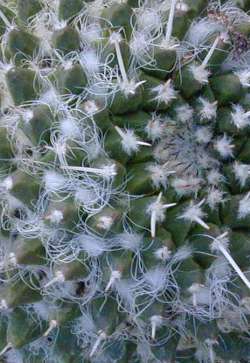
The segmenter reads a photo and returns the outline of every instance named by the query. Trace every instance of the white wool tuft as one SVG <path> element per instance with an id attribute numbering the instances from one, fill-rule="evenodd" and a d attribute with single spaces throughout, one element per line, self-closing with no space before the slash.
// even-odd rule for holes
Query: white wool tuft
<path id="1" fill-rule="evenodd" d="M 202 179 L 200 178 L 195 177 L 191 176 L 188 176 L 184 178 L 175 178 L 171 183 L 177 194 L 181 196 L 196 193 L 200 188 L 202 183 Z"/>
<path id="2" fill-rule="evenodd" d="M 94 202 L 97 198 L 97 196 L 93 190 L 82 187 L 83 188 L 78 188 L 75 193 L 75 198 L 76 202 L 77 202 L 84 205 L 87 204 L 94 203 Z"/>
<path id="3" fill-rule="evenodd" d="M 60 96 L 56 91 L 55 89 L 51 87 L 51 88 L 46 91 L 40 96 L 39 100 L 40 102 L 50 106 L 56 109 L 60 106 L 65 104 L 61 101 Z"/>
<path id="4" fill-rule="evenodd" d="M 198 127 L 196 131 L 195 130 L 195 135 L 197 142 L 202 144 L 206 144 L 210 142 L 212 138 L 212 133 L 209 127 Z"/>
<path id="5" fill-rule="evenodd" d="M 106 244 L 105 240 L 100 238 L 91 236 L 90 235 L 82 234 L 79 239 L 80 245 L 83 250 L 87 252 L 87 254 L 91 257 L 97 257 L 101 255 L 106 249 Z"/>
<path id="6" fill-rule="evenodd" d="M 152 289 L 158 291 L 163 290 L 166 284 L 167 276 L 167 272 L 165 268 L 163 267 L 156 267 L 147 271 L 144 275 L 144 281 L 152 287 Z"/>
<path id="7" fill-rule="evenodd" d="M 8 191 L 9 190 L 11 190 L 13 186 L 13 178 L 10 176 L 6 177 L 6 178 L 2 180 L 1 185 L 2 188 Z"/>
<path id="8" fill-rule="evenodd" d="M 22 113 L 22 117 L 25 123 L 28 124 L 33 117 L 34 117 L 34 113 L 33 110 L 29 109 L 30 110 L 26 110 Z"/>
<path id="9" fill-rule="evenodd" d="M 208 40 L 211 39 L 211 36 L 216 33 L 220 32 L 224 30 L 223 26 L 218 22 L 214 22 L 209 19 L 205 18 L 204 18 L 196 22 L 194 22 L 189 29 L 187 34 L 186 39 L 191 45 L 197 49 L 206 45 Z"/>
<path id="10" fill-rule="evenodd" d="M 165 211 L 164 204 L 160 201 L 156 200 L 155 202 L 150 203 L 146 210 L 147 214 L 152 214 L 152 212 L 155 212 L 155 217 L 157 222 L 163 222 L 165 218 L 165 214 L 166 210 Z"/>
<path id="11" fill-rule="evenodd" d="M 209 102 L 206 98 L 200 97 L 199 97 L 198 101 L 200 102 L 202 107 L 199 113 L 202 120 L 205 119 L 210 120 L 215 118 L 217 113 L 217 101 L 213 102 Z"/>
<path id="12" fill-rule="evenodd" d="M 147 171 L 149 171 L 152 182 L 155 188 L 159 188 L 162 186 L 165 190 L 167 187 L 168 181 L 168 177 L 176 172 L 174 171 L 167 170 L 166 166 L 164 165 L 157 164 L 153 164 L 146 167 Z"/>
<path id="13" fill-rule="evenodd" d="M 131 52 L 134 57 L 139 60 L 142 64 L 147 63 L 147 58 L 150 58 L 149 53 L 149 45 L 151 40 L 149 34 L 145 33 L 142 31 L 134 31 L 132 38 L 129 43 Z"/>
<path id="14" fill-rule="evenodd" d="M 177 115 L 176 115 L 178 120 L 184 123 L 192 119 L 194 111 L 192 107 L 190 105 L 186 104 L 185 105 L 177 106 L 175 110 Z"/>
<path id="15" fill-rule="evenodd" d="M 246 69 L 244 70 L 242 70 L 235 72 L 235 75 L 237 75 L 243 87 L 247 88 L 250 87 L 250 70 Z"/>
<path id="16" fill-rule="evenodd" d="M 233 111 L 231 112 L 232 120 L 232 121 L 237 128 L 240 129 L 241 129 L 250 125 L 250 112 L 245 112 L 245 111 L 242 106 L 238 104 L 237 105 L 233 104 L 235 105 L 232 105 Z"/>
<path id="17" fill-rule="evenodd" d="M 87 42 L 89 43 L 96 42 L 96 40 L 101 38 L 101 35 L 102 29 L 99 23 L 92 23 L 92 24 L 88 24 L 81 32 L 80 34 L 83 39 Z"/>
<path id="18" fill-rule="evenodd" d="M 152 89 L 152 93 L 156 94 L 156 95 L 153 100 L 157 100 L 159 103 L 162 102 L 168 104 L 177 97 L 177 92 L 172 85 L 171 80 L 169 80 L 164 83 L 165 84 L 160 84 L 160 85 L 153 88 Z"/>
<path id="19" fill-rule="evenodd" d="M 181 0 L 177 2 L 176 5 L 176 11 L 180 13 L 185 13 L 189 11 L 190 10 L 190 6 L 183 0 Z"/>
<path id="20" fill-rule="evenodd" d="M 62 189 L 63 189 L 66 183 L 66 178 L 62 175 L 56 172 L 52 171 L 48 171 L 44 173 L 44 179 L 45 187 L 47 192 L 58 192 Z"/>
<path id="21" fill-rule="evenodd" d="M 62 221 L 64 217 L 62 211 L 58 210 L 55 210 L 51 212 L 46 218 L 47 219 L 52 223 L 54 224 L 58 224 Z"/>
<path id="22" fill-rule="evenodd" d="M 224 181 L 224 178 L 222 174 L 216 169 L 211 169 L 207 174 L 207 180 L 209 184 L 213 185 L 217 185 L 221 182 Z"/>
<path id="23" fill-rule="evenodd" d="M 158 249 L 154 252 L 155 257 L 159 260 L 166 261 L 171 258 L 172 252 L 168 247 L 164 246 Z"/>
<path id="24" fill-rule="evenodd" d="M 92 116 L 92 115 L 96 114 L 99 110 L 99 108 L 97 104 L 94 100 L 89 100 L 83 103 L 83 108 L 84 110 L 87 114 Z"/>
<path id="25" fill-rule="evenodd" d="M 138 139 L 133 130 L 131 129 L 126 129 L 128 130 L 124 130 L 123 133 L 121 142 L 124 152 L 130 155 L 134 152 L 137 152 L 139 149 Z"/>
<path id="26" fill-rule="evenodd" d="M 188 245 L 183 245 L 182 247 L 178 248 L 178 249 L 173 256 L 172 260 L 174 264 L 185 260 L 191 257 L 193 253 L 192 247 Z"/>
<path id="27" fill-rule="evenodd" d="M 128 250 L 135 251 L 139 249 L 141 245 L 143 240 L 143 236 L 137 233 L 128 232 L 124 232 L 117 235 L 117 236 L 113 238 L 113 242 L 115 246 L 121 247 L 126 250 Z"/>
<path id="28" fill-rule="evenodd" d="M 153 142 L 159 139 L 164 135 L 165 129 L 163 121 L 158 116 L 154 115 L 153 115 L 151 120 L 148 123 L 145 129 L 147 133 L 148 138 L 152 140 Z"/>
<path id="29" fill-rule="evenodd" d="M 235 177 L 239 182 L 242 188 L 243 187 L 244 187 L 248 178 L 250 175 L 250 165 L 241 163 L 237 161 L 235 161 L 233 165 L 233 171 L 235 175 Z"/>
<path id="30" fill-rule="evenodd" d="M 49 316 L 50 312 L 48 304 L 47 304 L 43 302 L 39 302 L 32 304 L 32 307 L 39 317 L 40 317 L 44 320 L 49 320 Z"/>
<path id="31" fill-rule="evenodd" d="M 110 230 L 110 229 L 112 226 L 114 222 L 114 219 L 110 216 L 99 216 L 101 217 L 97 217 L 97 227 L 101 229 L 106 231 Z"/>
<path id="32" fill-rule="evenodd" d="M 128 97 L 130 95 L 134 95 L 136 93 L 136 89 L 142 84 L 146 82 L 143 81 L 137 82 L 136 81 L 132 79 L 133 80 L 121 80 L 123 81 L 118 80 L 118 82 L 120 89 L 124 94 L 124 95 Z"/>
<path id="33" fill-rule="evenodd" d="M 215 142 L 214 147 L 224 159 L 226 159 L 232 157 L 233 157 L 233 153 L 232 148 L 233 150 L 234 146 L 232 143 L 232 139 L 225 134 L 223 135 L 225 136 L 218 138 Z"/>
<path id="34" fill-rule="evenodd" d="M 110 276 L 108 283 L 106 286 L 105 291 L 106 293 L 115 283 L 115 286 L 118 280 L 118 284 L 122 276 L 121 272 L 117 270 L 112 270 Z"/>
<path id="35" fill-rule="evenodd" d="M 80 134 L 80 130 L 74 119 L 68 118 L 64 119 L 63 119 L 60 124 L 60 128 L 63 136 L 70 139 L 72 138 L 74 139 L 78 138 Z"/>
<path id="36" fill-rule="evenodd" d="M 203 221 L 203 218 L 207 215 L 202 211 L 201 206 L 204 202 L 204 200 L 202 200 L 202 201 L 196 204 L 192 201 L 191 200 L 190 204 L 178 218 L 181 219 L 183 219 L 187 221 L 194 222 L 199 224 L 206 229 L 209 229 L 208 225 Z"/>
<path id="37" fill-rule="evenodd" d="M 86 70 L 90 75 L 93 75 L 99 71 L 100 65 L 100 61 L 96 52 L 94 49 L 92 49 L 86 50 L 86 49 L 79 54 L 80 62 L 80 63 Z"/>
<path id="38" fill-rule="evenodd" d="M 144 9 L 139 7 L 138 12 L 136 17 L 137 19 L 137 24 L 138 28 L 147 32 L 157 29 L 161 26 L 161 18 L 160 14 L 158 10 L 153 8 L 148 8 Z"/>
<path id="39" fill-rule="evenodd" d="M 240 219 L 244 218 L 250 214 L 250 193 L 248 193 L 240 200 L 238 210 L 238 218 Z"/>
<path id="40" fill-rule="evenodd" d="M 225 200 L 223 199 L 224 193 L 218 189 L 217 189 L 213 187 L 208 190 L 207 199 L 208 200 L 206 200 L 209 207 L 213 210 L 216 208 L 218 204 L 222 203 Z"/>
<path id="41" fill-rule="evenodd" d="M 208 83 L 208 78 L 210 74 L 210 73 L 205 67 L 201 65 L 191 64 L 189 67 L 190 70 L 193 75 L 194 79 L 199 82 L 199 83 L 203 85 Z"/>

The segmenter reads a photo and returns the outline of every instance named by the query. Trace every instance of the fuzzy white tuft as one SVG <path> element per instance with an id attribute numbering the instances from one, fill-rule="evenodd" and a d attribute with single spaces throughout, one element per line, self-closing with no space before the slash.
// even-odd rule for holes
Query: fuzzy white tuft
<path id="1" fill-rule="evenodd" d="M 190 120 L 192 119 L 194 111 L 193 108 L 189 105 L 188 104 L 184 104 L 184 105 L 179 106 L 175 108 L 177 120 L 181 121 L 181 122 L 185 123 Z"/>
<path id="2" fill-rule="evenodd" d="M 217 101 L 213 102 L 209 102 L 206 98 L 202 97 L 199 97 L 198 101 L 199 101 L 201 105 L 201 109 L 199 112 L 201 119 L 204 120 L 204 119 L 211 120 L 215 118 L 217 113 Z"/>
<path id="3" fill-rule="evenodd" d="M 12 349 L 5 354 L 5 359 L 6 363 L 24 363 L 23 357 L 19 349 Z"/>
<path id="4" fill-rule="evenodd" d="M 164 135 L 165 129 L 163 120 L 159 117 L 154 114 L 153 113 L 152 118 L 148 123 L 145 129 L 145 130 L 147 133 L 148 138 L 154 142 L 155 141 L 159 139 Z"/>
<path id="5" fill-rule="evenodd" d="M 233 151 L 234 146 L 232 143 L 232 139 L 225 134 L 224 133 L 223 137 L 218 138 L 215 142 L 214 147 L 217 152 L 225 159 L 232 157 L 233 157 Z"/>
<path id="6" fill-rule="evenodd" d="M 197 142 L 203 144 L 207 144 L 211 141 L 212 137 L 212 133 L 209 127 L 198 127 L 196 131 L 195 130 L 195 135 Z"/>
<path id="7" fill-rule="evenodd" d="M 233 124 L 239 129 L 245 128 L 246 127 L 250 125 L 250 111 L 246 112 L 245 111 L 242 106 L 238 104 L 237 105 L 233 104 L 235 105 L 232 105 L 233 111 L 231 112 L 232 120 Z"/>
<path id="8" fill-rule="evenodd" d="M 172 252 L 168 247 L 164 246 L 162 247 L 157 249 L 154 253 L 155 257 L 159 260 L 166 261 L 169 259 L 170 259 Z"/>
<path id="9" fill-rule="evenodd" d="M 220 190 L 213 187 L 209 189 L 207 195 L 207 199 L 206 201 L 211 210 L 214 210 L 218 205 L 224 201 L 223 196 L 224 198 L 224 193 Z"/>
<path id="10" fill-rule="evenodd" d="M 86 50 L 86 49 L 79 54 L 79 59 L 80 63 L 89 75 L 94 75 L 99 71 L 100 67 L 100 61 L 96 52 L 94 49 L 90 49 Z"/>
<path id="11" fill-rule="evenodd" d="M 191 257 L 193 253 L 192 247 L 189 245 L 183 245 L 183 246 L 178 248 L 178 249 L 173 256 L 172 261 L 170 262 L 174 263 L 178 263 L 183 261 Z"/>
<path id="12" fill-rule="evenodd" d="M 104 216 L 106 215 L 98 217 L 97 218 L 97 226 L 98 228 L 103 230 L 105 231 L 109 231 L 112 226 L 114 222 L 114 218 L 111 217 L 113 216 Z"/>
<path id="13" fill-rule="evenodd" d="M 205 18 L 203 18 L 197 22 L 194 22 L 189 29 L 187 34 L 186 39 L 195 49 L 201 49 L 205 46 L 206 46 L 209 39 L 211 39 L 211 36 L 216 33 L 220 32 L 224 29 L 222 25 L 218 22 L 210 21 L 212 20 Z"/>
<path id="14" fill-rule="evenodd" d="M 75 193 L 75 199 L 77 203 L 85 205 L 91 204 L 95 202 L 97 198 L 95 191 L 87 188 L 81 187 L 82 188 L 78 188 Z"/>
<path id="15" fill-rule="evenodd" d="M 184 220 L 197 223 L 206 229 L 209 229 L 209 227 L 203 220 L 203 218 L 207 215 L 202 211 L 201 207 L 204 202 L 204 200 L 203 200 L 196 204 L 195 205 L 193 201 L 192 200 L 190 204 L 178 218 L 180 219 L 184 219 Z"/>
<path id="16" fill-rule="evenodd" d="M 136 251 L 139 250 L 143 240 L 143 236 L 139 234 L 130 232 L 124 232 L 117 235 L 117 236 L 113 238 L 113 242 L 115 246 L 121 247 L 126 250 Z"/>
<path id="17" fill-rule="evenodd" d="M 56 172 L 52 171 L 48 171 L 44 173 L 44 178 L 45 188 L 47 192 L 58 192 L 63 189 L 66 183 L 66 180 L 64 176 Z"/>
<path id="18" fill-rule="evenodd" d="M 175 178 L 171 183 L 177 194 L 181 196 L 185 195 L 194 194 L 200 189 L 202 183 L 202 179 L 196 177 L 190 176 L 188 176 L 184 178 Z"/>
<path id="19" fill-rule="evenodd" d="M 144 9 L 143 7 L 137 9 L 136 20 L 137 18 L 137 25 L 138 29 L 142 30 L 145 32 L 149 32 L 159 28 L 161 25 L 161 16 L 159 10 L 154 8 L 146 8 Z"/>
<path id="20" fill-rule="evenodd" d="M 155 292 L 163 290 L 166 284 L 167 276 L 166 269 L 163 267 L 155 267 L 155 268 L 148 270 L 144 275 L 144 281 L 152 288 L 152 292 Z"/>
<path id="21" fill-rule="evenodd" d="M 48 220 L 53 224 L 58 224 L 62 221 L 64 217 L 62 211 L 58 210 L 53 210 L 55 211 L 52 211 L 49 215 L 44 218 Z"/>
<path id="22" fill-rule="evenodd" d="M 207 178 L 208 183 L 215 186 L 224 181 L 224 178 L 222 174 L 216 169 L 211 169 L 207 174 L 206 180 Z"/>
<path id="23" fill-rule="evenodd" d="M 7 177 L 1 181 L 0 185 L 3 189 L 7 191 L 12 189 L 13 185 L 13 178 L 10 176 Z"/>
<path id="24" fill-rule="evenodd" d="M 206 68 L 201 65 L 193 64 L 192 63 L 189 67 L 190 71 L 193 75 L 194 79 L 200 83 L 201 85 L 209 83 L 208 82 L 208 78 L 210 74 L 210 73 Z"/>
<path id="25" fill-rule="evenodd" d="M 92 116 L 98 112 L 99 110 L 99 108 L 97 104 L 94 100 L 87 100 L 89 101 L 85 101 L 82 106 L 84 110 L 87 114 L 87 115 Z"/>
<path id="26" fill-rule="evenodd" d="M 240 184 L 241 187 L 244 187 L 248 178 L 249 178 L 250 174 L 250 165 L 241 163 L 237 161 L 235 161 L 233 165 L 233 171 L 236 179 Z"/>
<path id="27" fill-rule="evenodd" d="M 154 187 L 158 189 L 159 188 L 162 186 L 165 190 L 167 187 L 168 181 L 168 177 L 176 172 L 173 170 L 168 170 L 167 168 L 167 164 L 162 165 L 158 164 L 152 164 L 146 167 L 147 171 L 149 171 L 152 182 Z"/>
<path id="28" fill-rule="evenodd" d="M 96 23 L 92 22 L 94 23 L 88 24 L 82 29 L 81 30 L 80 35 L 83 40 L 90 44 L 96 42 L 96 40 L 101 38 L 102 30 L 100 24 Z"/>
<path id="29" fill-rule="evenodd" d="M 80 129 L 74 120 L 75 119 L 70 118 L 66 118 L 60 121 L 60 128 L 63 136 L 67 139 L 77 139 L 81 133 L 80 130 Z"/>
<path id="30" fill-rule="evenodd" d="M 244 218 L 250 214 L 250 193 L 248 193 L 240 200 L 238 210 L 238 217 L 239 219 L 243 219 Z"/>
<path id="31" fill-rule="evenodd" d="M 235 72 L 235 75 L 239 77 L 240 82 L 244 88 L 246 88 L 250 87 L 250 73 L 249 69 L 244 69 L 246 70 L 242 70 Z"/>
<path id="32" fill-rule="evenodd" d="M 87 252 L 87 254 L 91 257 L 97 257 L 101 255 L 107 248 L 105 240 L 97 237 L 95 237 L 88 235 L 87 235 L 84 234 L 79 237 L 80 246 L 83 250 Z"/>
<path id="33" fill-rule="evenodd" d="M 139 140 L 132 129 L 129 129 L 123 130 L 117 126 L 115 126 L 115 128 L 117 132 L 120 136 L 122 140 L 121 141 L 122 147 L 125 153 L 129 154 L 130 156 L 133 152 L 137 152 L 139 150 L 139 146 L 141 145 L 146 146 L 151 146 L 151 144 L 144 142 Z"/>
<path id="34" fill-rule="evenodd" d="M 129 155 L 130 155 L 134 152 L 136 152 L 139 150 L 138 139 L 133 130 L 131 129 L 127 129 L 129 130 L 124 131 L 122 137 L 122 142 L 121 140 L 123 150 Z"/>
<path id="35" fill-rule="evenodd" d="M 171 80 L 170 78 L 169 80 L 164 83 L 152 88 L 152 93 L 156 94 L 156 95 L 153 100 L 160 102 L 158 103 L 163 102 L 167 104 L 168 104 L 177 97 L 177 92 L 172 85 Z"/>

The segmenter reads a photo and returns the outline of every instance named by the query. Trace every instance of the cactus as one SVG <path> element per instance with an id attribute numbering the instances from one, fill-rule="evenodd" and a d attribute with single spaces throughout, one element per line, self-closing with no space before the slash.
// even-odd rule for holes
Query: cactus
<path id="1" fill-rule="evenodd" d="M 250 140 L 250 39 L 250 1 L 174 0 L 90 0 L 3 0 L 0 5 L 0 251 L 0 362 L 7 363 L 175 363 L 250 362 L 249 334 L 250 320 Z"/>

